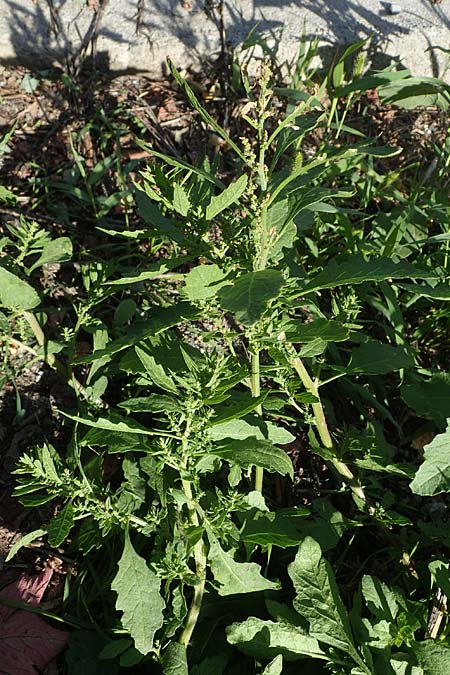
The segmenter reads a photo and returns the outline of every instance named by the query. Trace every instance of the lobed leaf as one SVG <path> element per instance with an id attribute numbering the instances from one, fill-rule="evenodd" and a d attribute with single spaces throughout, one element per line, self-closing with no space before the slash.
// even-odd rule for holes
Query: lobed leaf
<path id="1" fill-rule="evenodd" d="M 422 496 L 433 496 L 445 492 L 450 492 L 450 418 L 447 421 L 447 428 L 445 432 L 436 436 L 424 449 L 424 461 L 419 468 L 410 486 L 411 491 Z"/>
<path id="2" fill-rule="evenodd" d="M 230 644 L 237 646 L 239 650 L 248 656 L 255 659 L 272 658 L 278 654 L 288 661 L 293 661 L 305 657 L 327 659 L 326 655 L 320 647 L 317 640 L 306 633 L 301 627 L 282 622 L 276 622 L 253 617 L 249 617 L 246 621 L 232 624 L 226 629 L 227 639 Z"/>
<path id="3" fill-rule="evenodd" d="M 312 537 L 306 537 L 299 549 L 294 561 L 289 567 L 289 575 L 292 581 L 296 592 L 296 596 L 293 603 L 296 611 L 308 621 L 310 629 L 308 634 L 321 642 L 337 648 L 349 654 L 358 665 L 363 668 L 363 672 L 371 675 L 354 646 L 348 615 L 340 597 L 337 585 L 330 565 L 322 556 L 322 552 L 318 543 Z"/>
<path id="4" fill-rule="evenodd" d="M 244 563 L 236 562 L 230 553 L 224 551 L 216 539 L 210 546 L 209 556 L 211 569 L 215 581 L 219 584 L 218 592 L 220 596 L 225 596 L 249 593 L 273 589 L 276 588 L 276 583 L 264 578 L 261 574 L 259 565 L 255 563 Z"/>
<path id="5" fill-rule="evenodd" d="M 137 554 L 131 543 L 128 532 L 126 532 L 123 552 L 118 564 L 118 571 L 111 584 L 111 588 L 117 593 L 116 609 L 122 612 L 122 625 L 129 633 L 133 639 L 137 650 L 143 654 L 147 654 L 152 648 L 156 631 L 163 625 L 165 603 L 160 594 L 161 581 L 157 575 L 149 569 L 144 559 Z"/>

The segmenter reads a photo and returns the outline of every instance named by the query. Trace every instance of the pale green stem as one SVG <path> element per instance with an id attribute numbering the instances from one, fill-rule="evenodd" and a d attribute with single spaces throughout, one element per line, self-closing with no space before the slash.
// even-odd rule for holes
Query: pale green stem
<path id="1" fill-rule="evenodd" d="M 200 582 L 194 587 L 194 593 L 189 610 L 184 628 L 179 640 L 186 648 L 189 644 L 199 616 L 203 599 L 206 579 L 206 575 L 207 559 L 203 539 L 201 538 L 195 545 L 193 550 L 197 576 Z M 183 480 L 182 483 L 184 492 L 187 499 L 189 519 L 192 526 L 198 527 L 199 521 L 195 506 L 191 485 L 189 481 Z"/>
<path id="2" fill-rule="evenodd" d="M 252 352 L 251 363 L 251 389 L 252 397 L 256 398 L 260 396 L 260 354 L 259 349 L 255 348 Z M 262 467 L 256 467 L 255 472 L 255 481 L 254 486 L 255 490 L 262 492 L 263 484 L 264 472 Z M 256 409 L 257 415 L 262 415 L 262 406 L 260 404 Z"/>
<path id="3" fill-rule="evenodd" d="M 333 455 L 330 461 L 338 473 L 357 497 L 365 502 L 366 498 L 363 488 L 348 466 L 341 460 L 336 457 L 334 446 L 328 427 L 319 394 L 317 384 L 311 378 L 307 370 L 302 361 L 298 356 L 291 359 L 291 364 L 299 376 L 306 390 L 319 400 L 312 404 L 313 411 L 318 433 L 323 446 Z"/>

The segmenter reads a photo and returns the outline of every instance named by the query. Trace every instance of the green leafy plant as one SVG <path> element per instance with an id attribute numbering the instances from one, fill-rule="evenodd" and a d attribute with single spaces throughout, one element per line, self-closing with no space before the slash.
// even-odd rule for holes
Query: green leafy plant
<path id="1" fill-rule="evenodd" d="M 413 87 L 409 74 L 390 69 L 364 77 L 361 57 L 351 69 L 347 61 L 361 44 L 346 52 L 316 89 L 300 83 L 307 61 L 293 74 L 293 87 L 274 88 L 267 61 L 253 86 L 244 71 L 241 83 L 249 98 L 240 114 L 248 132 L 237 140 L 215 120 L 171 63 L 172 74 L 201 120 L 226 144 L 225 157 L 205 158 L 196 165 L 137 141 L 153 157 L 135 184 L 134 198 L 143 226 L 100 224 L 122 264 L 81 260 L 80 269 L 87 298 L 75 306 L 76 320 L 56 356 L 37 311 L 41 298 L 32 285 L 33 273 L 43 265 L 70 259 L 70 242 L 23 221 L 3 243 L 7 253 L 0 271 L 2 305 L 26 317 L 48 363 L 61 372 L 78 394 L 76 410 L 62 411 L 74 430 L 65 456 L 48 443 L 23 455 L 17 467 L 17 497 L 30 508 L 54 501 L 58 510 L 48 524 L 27 535 L 10 550 L 8 560 L 31 541 L 46 535 L 50 547 L 68 541 L 86 557 L 82 575 L 68 582 L 67 607 L 75 596 L 90 622 L 92 605 L 99 602 L 108 638 L 89 641 L 93 661 L 162 669 L 164 675 L 243 672 L 271 675 L 294 672 L 289 664 L 303 658 L 320 673 L 428 673 L 448 656 L 446 631 L 440 644 L 426 639 L 428 598 L 415 600 L 416 580 L 430 582 L 430 571 L 396 564 L 396 582 L 389 584 L 344 560 L 361 530 L 375 537 L 377 547 L 405 560 L 422 545 L 408 528 L 420 507 L 398 503 L 387 486 L 409 485 L 417 467 L 400 449 L 406 442 L 401 420 L 413 413 L 436 420 L 437 411 L 425 401 L 432 388 L 440 400 L 448 381 L 423 365 L 411 336 L 416 302 L 447 301 L 448 274 L 447 235 L 422 225 L 423 201 L 398 197 L 397 176 L 381 174 L 373 166 L 399 154 L 399 147 L 377 145 L 347 124 L 352 105 L 371 87 Z M 410 485 L 417 495 L 433 495 L 446 491 L 445 432 L 426 447 L 425 461 Z M 90 175 L 72 142 L 78 188 L 70 193 L 91 207 L 96 223 L 110 212 L 92 190 L 118 158 L 96 163 Z M 306 501 L 281 506 L 279 497 L 304 472 Z M 327 475 L 325 493 L 316 495 L 306 465 Z M 93 353 L 78 355 L 77 342 L 83 329 L 92 336 Z M 447 587 L 448 571 L 445 564 L 432 572 L 439 588 Z M 349 592 L 328 560 L 348 568 Z M 69 672 L 75 672 L 76 637 L 67 657 Z M 385 189 L 389 195 L 375 214 L 369 208 Z M 301 466 L 292 461 L 299 444 L 306 458 Z M 102 575 L 96 574 L 94 561 L 102 559 Z M 354 140 L 342 145 L 344 133 Z M 221 650 L 207 648 L 217 640 Z M 344 537 L 348 544 L 335 551 Z"/>

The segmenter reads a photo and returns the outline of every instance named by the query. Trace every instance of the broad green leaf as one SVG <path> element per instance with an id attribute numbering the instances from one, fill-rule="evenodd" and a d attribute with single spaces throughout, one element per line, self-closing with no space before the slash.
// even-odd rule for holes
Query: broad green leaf
<path id="1" fill-rule="evenodd" d="M 450 418 L 447 421 L 447 428 L 445 432 L 436 436 L 424 449 L 424 461 L 419 468 L 413 480 L 410 485 L 410 489 L 416 494 L 424 496 L 433 496 L 445 492 L 450 492 Z"/>
<path id="2" fill-rule="evenodd" d="M 435 640 L 430 639 L 423 642 L 416 643 L 414 646 L 414 650 L 418 663 L 423 669 L 425 675 L 448 675 L 450 672 L 450 647 L 439 644 Z"/>
<path id="3" fill-rule="evenodd" d="M 72 420 L 81 424 L 99 429 L 115 432 L 127 433 L 134 434 L 138 433 L 143 435 L 172 437 L 172 435 L 162 430 L 160 431 L 151 431 L 133 420 L 129 418 L 125 420 L 115 413 L 110 413 L 110 418 L 99 418 L 96 420 L 73 415 L 60 411 L 64 416 Z"/>
<path id="4" fill-rule="evenodd" d="M 398 613 L 398 606 L 395 594 L 390 590 L 388 586 L 377 578 L 365 574 L 362 580 L 362 592 L 368 608 L 379 621 L 385 620 L 389 623 L 393 623 Z"/>
<path id="5" fill-rule="evenodd" d="M 45 264 L 61 263 L 71 260 L 73 249 L 71 240 L 67 237 L 60 237 L 49 242 L 45 245 L 38 259 L 29 269 L 29 273 Z"/>
<path id="6" fill-rule="evenodd" d="M 118 404 L 118 406 L 130 412 L 149 412 L 153 413 L 162 412 L 172 412 L 180 410 L 180 404 L 173 398 L 169 396 L 160 394 L 151 394 L 148 396 L 129 399 Z"/>
<path id="7" fill-rule="evenodd" d="M 348 372 L 369 374 L 367 375 L 383 374 L 414 366 L 414 360 L 404 347 L 398 346 L 393 346 L 374 341 L 370 341 L 361 345 L 352 351 L 351 360 L 347 368 Z"/>
<path id="8" fill-rule="evenodd" d="M 134 641 L 136 649 L 146 655 L 152 649 L 155 633 L 163 624 L 163 611 L 165 607 L 164 601 L 160 594 L 161 579 L 150 570 L 143 558 L 138 555 L 131 544 L 128 532 L 126 532 L 123 552 L 118 564 L 118 571 L 111 584 L 111 588 L 117 593 L 116 609 L 122 612 L 122 625 L 129 633 Z"/>
<path id="9" fill-rule="evenodd" d="M 433 580 L 437 587 L 440 588 L 447 597 L 450 597 L 450 578 L 449 563 L 441 560 L 434 560 L 429 563 L 428 567 Z"/>
<path id="10" fill-rule="evenodd" d="M 309 358 L 323 354 L 327 347 L 328 343 L 320 338 L 316 338 L 310 342 L 303 344 L 300 350 L 299 354 L 301 358 Z M 295 399 L 299 400 L 298 394 Z M 315 401 L 318 398 L 314 397 Z M 304 402 L 310 402 L 309 400 Z"/>
<path id="11" fill-rule="evenodd" d="M 352 522 L 347 520 L 339 510 L 335 509 L 331 503 L 326 499 L 317 498 L 312 504 L 311 508 L 313 519 L 306 519 L 301 522 L 301 528 L 304 536 L 312 536 L 319 544 L 323 553 L 333 549 L 338 543 L 344 533 L 348 530 Z"/>
<path id="12" fill-rule="evenodd" d="M 209 204 L 207 205 L 205 215 L 206 220 L 209 221 L 213 219 L 220 213 L 231 205 L 238 201 L 244 192 L 247 186 L 247 176 L 244 174 L 226 188 L 218 195 L 213 195 Z"/>
<path id="13" fill-rule="evenodd" d="M 370 671 L 363 662 L 354 645 L 348 616 L 339 594 L 338 588 L 330 564 L 323 558 L 319 544 L 312 537 L 307 537 L 300 546 L 294 562 L 289 566 L 289 574 L 291 578 L 296 592 L 296 596 L 293 603 L 295 610 L 309 622 L 309 635 L 324 643 L 337 648 L 345 652 L 362 668 L 364 673 L 371 675 Z"/>
<path id="14" fill-rule="evenodd" d="M 439 107 L 443 110 L 447 110 L 449 106 L 449 95 L 448 86 L 442 81 L 432 77 L 426 78 L 425 77 L 417 78 L 411 77 L 406 79 L 390 83 L 380 89 L 380 97 L 383 103 L 394 104 L 407 109 L 417 108 L 419 106 L 435 106 Z"/>
<path id="15" fill-rule="evenodd" d="M 408 654 L 397 654 L 389 662 L 395 674 L 396 675 L 426 675 L 423 670 L 420 666 L 413 665 L 413 661 L 412 657 Z"/>
<path id="16" fill-rule="evenodd" d="M 255 409 L 264 402 L 269 392 L 268 390 L 258 397 L 252 397 L 250 393 L 240 392 L 235 392 L 232 398 L 216 408 L 214 416 L 211 421 L 212 425 L 222 424 L 224 422 L 242 417 Z"/>
<path id="17" fill-rule="evenodd" d="M 91 428 L 79 441 L 79 446 L 98 446 L 103 447 L 108 446 L 108 453 L 120 453 L 138 451 L 147 453 L 152 451 L 152 440 L 138 432 L 129 432 L 107 431 L 100 428 Z"/>
<path id="18" fill-rule="evenodd" d="M 37 306 L 40 302 L 39 294 L 26 282 L 4 268 L 0 266 L 0 305 L 9 309 L 31 310 Z"/>
<path id="19" fill-rule="evenodd" d="M 136 665 L 142 661 L 144 657 L 138 650 L 133 647 L 131 647 L 122 654 L 119 660 L 119 665 L 125 668 L 130 668 Z"/>
<path id="20" fill-rule="evenodd" d="M 235 314 L 237 320 L 248 326 L 253 324 L 260 319 L 267 308 L 269 301 L 279 296 L 283 283 L 283 276 L 281 272 L 271 269 L 250 272 L 238 278 L 232 286 L 227 286 L 219 290 L 219 296 L 222 307 L 226 310 Z"/>
<path id="21" fill-rule="evenodd" d="M 354 285 L 369 281 L 383 281 L 388 279 L 415 278 L 432 278 L 437 275 L 433 272 L 417 268 L 405 261 L 397 263 L 388 258 L 380 258 L 367 261 L 360 255 L 347 256 L 342 262 L 334 260 L 327 265 L 324 270 L 310 280 L 300 293 L 302 295 L 323 289 L 339 287 L 345 285 Z"/>
<path id="22" fill-rule="evenodd" d="M 137 309 L 137 305 L 135 301 L 131 298 L 126 298 L 121 300 L 119 304 L 116 308 L 114 312 L 113 321 L 114 326 L 123 326 L 131 320 L 135 314 Z M 103 343 L 100 348 L 103 348 L 107 343 L 107 336 Z"/>
<path id="23" fill-rule="evenodd" d="M 187 215 L 191 207 L 191 203 L 187 194 L 183 187 L 179 183 L 175 183 L 173 190 L 173 207 L 178 213 L 184 217 Z"/>
<path id="24" fill-rule="evenodd" d="M 282 427 L 279 427 L 270 422 L 265 422 L 258 417 L 249 415 L 246 419 L 234 419 L 222 422 L 220 424 L 214 425 L 208 430 L 208 434 L 212 440 L 221 440 L 225 438 L 242 439 L 246 439 L 251 436 L 261 440 L 269 440 L 273 443 L 283 445 L 291 442 L 296 439 L 292 434 Z"/>
<path id="25" fill-rule="evenodd" d="M 220 651 L 212 656 L 204 658 L 199 664 L 194 665 L 190 671 L 189 675 L 223 675 L 226 667 L 230 659 L 230 654 L 228 650 L 226 651 Z"/>
<path id="26" fill-rule="evenodd" d="M 283 659 L 281 655 L 279 655 L 268 664 L 262 673 L 262 675 L 282 675 L 283 665 Z"/>
<path id="27" fill-rule="evenodd" d="M 301 521 L 310 514 L 309 510 L 300 506 L 299 508 L 290 510 L 273 512 L 262 512 L 250 513 L 245 522 L 241 535 L 241 540 L 247 542 L 267 546 L 274 545 L 284 548 L 292 546 L 298 546 L 304 537 L 304 533 L 301 530 Z"/>
<path id="28" fill-rule="evenodd" d="M 172 641 L 165 650 L 162 657 L 163 675 L 189 675 L 187 660 L 186 649 L 182 644 Z"/>
<path id="29" fill-rule="evenodd" d="M 297 235 L 297 226 L 293 221 L 294 214 L 292 212 L 291 206 L 288 198 L 274 203 L 269 208 L 267 214 L 267 227 L 276 233 L 273 237 L 269 251 L 268 260 L 278 261 L 283 255 L 283 249 L 291 249 Z"/>
<path id="30" fill-rule="evenodd" d="M 283 622 L 278 623 L 273 621 L 250 617 L 245 622 L 231 624 L 226 630 L 228 642 L 238 647 L 241 652 L 254 659 L 271 658 L 277 655 L 282 655 L 286 660 L 291 661 L 306 657 L 323 659 L 327 660 L 327 656 L 321 649 L 317 640 L 309 635 L 300 627 Z"/>
<path id="31" fill-rule="evenodd" d="M 259 440 L 253 437 L 249 437 L 241 441 L 233 440 L 224 445 L 214 446 L 211 450 L 212 454 L 244 468 L 248 468 L 252 466 L 262 467 L 270 472 L 274 472 L 284 475 L 288 475 L 293 479 L 293 468 L 291 460 L 285 452 L 273 445 L 270 441 L 264 440 Z"/>
<path id="32" fill-rule="evenodd" d="M 120 655 L 133 645 L 133 641 L 129 639 L 124 638 L 122 639 L 117 639 L 107 643 L 105 647 L 102 650 L 99 655 L 99 659 L 112 659 Z"/>
<path id="33" fill-rule="evenodd" d="M 31 95 L 39 85 L 40 81 L 32 76 L 31 74 L 27 73 L 23 77 L 20 86 L 22 90 Z"/>
<path id="34" fill-rule="evenodd" d="M 146 373 L 155 384 L 162 389 L 176 394 L 178 390 L 176 385 L 170 376 L 168 376 L 163 366 L 156 362 L 155 358 L 139 347 L 135 347 L 136 353 L 144 368 Z"/>
<path id="35" fill-rule="evenodd" d="M 306 323 L 299 320 L 292 320 L 286 323 L 283 327 L 284 332 L 286 336 L 286 341 L 298 343 L 309 343 L 319 339 L 324 342 L 336 342 L 346 340 L 349 336 L 349 330 L 341 323 L 337 321 L 318 318 L 309 323 Z"/>
<path id="36" fill-rule="evenodd" d="M 249 593 L 267 590 L 276 588 L 276 583 L 264 578 L 261 574 L 259 565 L 255 563 L 244 563 L 236 562 L 230 553 L 224 551 L 217 541 L 213 541 L 210 547 L 209 556 L 212 573 L 217 584 L 219 584 L 218 592 L 220 596 L 225 596 Z"/>
<path id="37" fill-rule="evenodd" d="M 428 380 L 413 384 L 406 384 L 401 387 L 401 396 L 405 403 L 413 409 L 419 417 L 431 419 L 441 428 L 445 428 L 447 419 L 450 413 L 450 375 L 446 373 L 441 373 L 432 377 Z"/>
<path id="38" fill-rule="evenodd" d="M 16 554 L 20 549 L 35 541 L 41 537 L 46 534 L 46 530 L 42 529 L 37 529 L 23 536 L 15 542 L 9 551 L 6 557 L 5 562 L 9 562 Z"/>
<path id="39" fill-rule="evenodd" d="M 17 198 L 15 194 L 4 186 L 0 185 L 0 201 L 7 204 L 11 206 L 15 206 L 17 202 Z M 0 157 L 2 153 L 1 148 L 2 144 L 0 141 Z"/>
<path id="40" fill-rule="evenodd" d="M 184 294 L 191 302 L 200 300 L 204 300 L 215 296 L 220 288 L 226 283 L 225 278 L 225 273 L 215 264 L 206 264 L 204 265 L 199 265 L 194 268 L 186 275 L 185 280 Z"/>
<path id="41" fill-rule="evenodd" d="M 48 538 L 48 542 L 50 546 L 57 547 L 63 543 L 69 534 L 74 524 L 74 509 L 72 503 L 68 502 L 64 507 L 52 520 L 47 528 Z"/>

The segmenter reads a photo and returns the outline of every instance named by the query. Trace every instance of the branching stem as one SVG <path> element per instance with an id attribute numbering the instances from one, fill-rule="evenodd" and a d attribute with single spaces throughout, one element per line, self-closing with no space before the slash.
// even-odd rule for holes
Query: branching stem
<path id="1" fill-rule="evenodd" d="M 334 445 L 329 431 L 319 393 L 317 384 L 310 376 L 302 360 L 298 356 L 291 359 L 291 364 L 299 376 L 306 390 L 319 400 L 312 404 L 313 411 L 318 433 L 321 441 L 324 447 L 331 452 L 332 456 L 331 462 L 338 473 L 357 497 L 365 502 L 366 498 L 363 488 L 348 466 L 336 456 Z"/>

